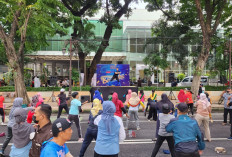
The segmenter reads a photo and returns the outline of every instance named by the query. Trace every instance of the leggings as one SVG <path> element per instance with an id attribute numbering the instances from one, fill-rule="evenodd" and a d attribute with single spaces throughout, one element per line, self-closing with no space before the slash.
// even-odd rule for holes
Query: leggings
<path id="1" fill-rule="evenodd" d="M 2 148 L 2 150 L 1 148 L 3 155 L 4 153 L 4 152 L 6 148 L 8 145 L 8 144 L 12 138 L 13 136 L 12 132 L 12 128 L 10 127 L 8 127 L 7 131 L 7 135 L 3 143 Z"/>
<path id="2" fill-rule="evenodd" d="M 68 117 L 68 118 L 70 121 L 74 121 L 77 128 L 78 133 L 78 137 L 81 138 L 82 138 L 81 129 L 81 127 L 79 121 L 79 115 L 71 115 L 71 113 Z"/>
<path id="3" fill-rule="evenodd" d="M 63 105 L 60 105 L 59 108 L 57 118 L 60 118 L 60 116 L 62 112 L 63 109 L 65 109 L 66 113 L 69 114 L 69 110 L 67 104 Z"/>
<path id="4" fill-rule="evenodd" d="M 4 124 L 5 118 L 5 113 L 3 108 L 0 108 L 0 114 L 2 117 L 2 121 Z"/>
<path id="5" fill-rule="evenodd" d="M 174 145 L 174 141 L 173 136 L 161 136 L 159 134 L 154 148 L 152 153 L 151 157 L 155 157 L 157 154 L 160 148 L 164 141 L 165 140 L 167 140 L 168 144 L 172 157 L 177 157 L 175 156 Z"/>
<path id="6" fill-rule="evenodd" d="M 194 113 L 193 108 L 193 103 L 189 103 L 188 105 L 187 103 L 189 110 L 190 108 L 190 110 L 193 116 Z"/>

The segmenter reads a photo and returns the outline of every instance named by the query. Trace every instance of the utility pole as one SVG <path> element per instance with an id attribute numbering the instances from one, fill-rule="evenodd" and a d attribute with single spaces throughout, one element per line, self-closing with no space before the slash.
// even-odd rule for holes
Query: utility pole
<path id="1" fill-rule="evenodd" d="M 229 38 L 229 86 L 231 89 L 231 41 Z"/>
<path id="2" fill-rule="evenodd" d="M 72 58 L 73 54 L 72 49 L 72 36 L 70 39 L 70 50 L 69 48 L 70 52 L 70 61 L 69 74 L 69 97 L 71 97 L 72 89 Z"/>

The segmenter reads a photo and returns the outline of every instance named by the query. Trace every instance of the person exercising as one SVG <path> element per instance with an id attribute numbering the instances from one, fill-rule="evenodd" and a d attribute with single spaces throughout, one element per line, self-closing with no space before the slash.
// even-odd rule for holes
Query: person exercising
<path id="1" fill-rule="evenodd" d="M 120 81 L 119 80 L 119 76 L 121 72 L 117 69 L 119 68 L 116 68 L 116 71 L 115 71 L 113 76 L 110 81 L 113 81 L 115 78 L 119 83 Z"/>

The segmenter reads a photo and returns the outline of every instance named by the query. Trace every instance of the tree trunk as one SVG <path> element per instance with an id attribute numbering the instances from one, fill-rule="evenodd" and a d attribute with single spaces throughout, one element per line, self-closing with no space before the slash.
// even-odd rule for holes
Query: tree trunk
<path id="1" fill-rule="evenodd" d="M 166 87 L 166 72 L 164 68 L 164 87 Z"/>
<path id="2" fill-rule="evenodd" d="M 87 84 L 90 85 L 91 83 L 92 78 L 96 70 L 96 66 L 99 62 L 100 63 L 101 58 L 103 53 L 108 46 L 109 44 L 109 40 L 111 36 L 113 28 L 114 27 L 110 24 L 108 24 L 105 31 L 104 35 L 103 40 L 100 45 L 96 53 L 96 55 L 95 55 L 90 67 L 89 74 L 87 80 Z M 129 4 L 134 0 L 127 0 L 123 6 L 123 7 L 120 8 L 114 16 L 114 20 L 118 20 L 117 21 L 122 17 L 122 15 L 126 14 L 126 13 L 128 10 Z M 107 5 L 106 7 L 108 7 Z"/>
<path id="3" fill-rule="evenodd" d="M 23 103 L 25 104 L 29 104 L 30 102 L 29 98 L 27 94 L 26 88 L 24 80 L 24 76 L 23 76 L 21 68 L 19 64 L 20 63 L 16 63 L 18 62 L 11 59 L 8 61 L 11 62 L 10 64 L 12 64 L 12 61 L 15 61 L 13 62 L 14 66 L 14 70 L 16 73 L 14 80 L 15 86 L 15 91 L 16 97 L 22 97 L 23 99 Z"/>
<path id="4" fill-rule="evenodd" d="M 107 26 L 107 28 L 106 28 L 103 40 L 101 43 L 101 44 L 98 49 L 95 56 L 94 57 L 90 67 L 90 72 L 87 79 L 87 84 L 90 85 L 91 85 L 91 81 L 94 74 L 96 70 L 96 66 L 99 62 L 100 64 L 100 62 L 102 55 L 106 48 L 109 44 L 109 40 L 111 36 L 113 28 L 112 26 Z"/>
<path id="5" fill-rule="evenodd" d="M 197 98 L 198 94 L 199 88 L 202 72 L 203 70 L 209 55 L 209 52 L 202 53 L 202 52 L 201 53 L 199 57 L 198 56 L 198 61 L 196 67 L 193 77 L 193 81 L 192 83 L 191 90 L 193 93 L 193 100 L 195 100 Z M 201 52 L 202 51 L 206 51 L 204 49 L 204 46 L 203 46 Z"/>

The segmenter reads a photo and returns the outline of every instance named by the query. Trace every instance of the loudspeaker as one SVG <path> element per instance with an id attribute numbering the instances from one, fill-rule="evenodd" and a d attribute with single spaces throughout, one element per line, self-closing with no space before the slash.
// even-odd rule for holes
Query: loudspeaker
<path id="1" fill-rule="evenodd" d="M 169 73 L 169 83 L 175 82 L 174 81 L 175 77 L 175 74 L 173 73 Z"/>
<path id="2" fill-rule="evenodd" d="M 220 83 L 223 84 L 227 83 L 227 80 L 225 76 L 220 76 Z"/>
<path id="3" fill-rule="evenodd" d="M 82 103 L 88 100 L 89 103 L 90 101 L 90 96 L 88 95 L 82 95 L 80 99 L 82 100 L 80 100 L 81 102 Z"/>
<path id="4" fill-rule="evenodd" d="M 52 76 L 50 78 L 50 86 L 56 86 L 57 78 L 58 77 Z"/>

